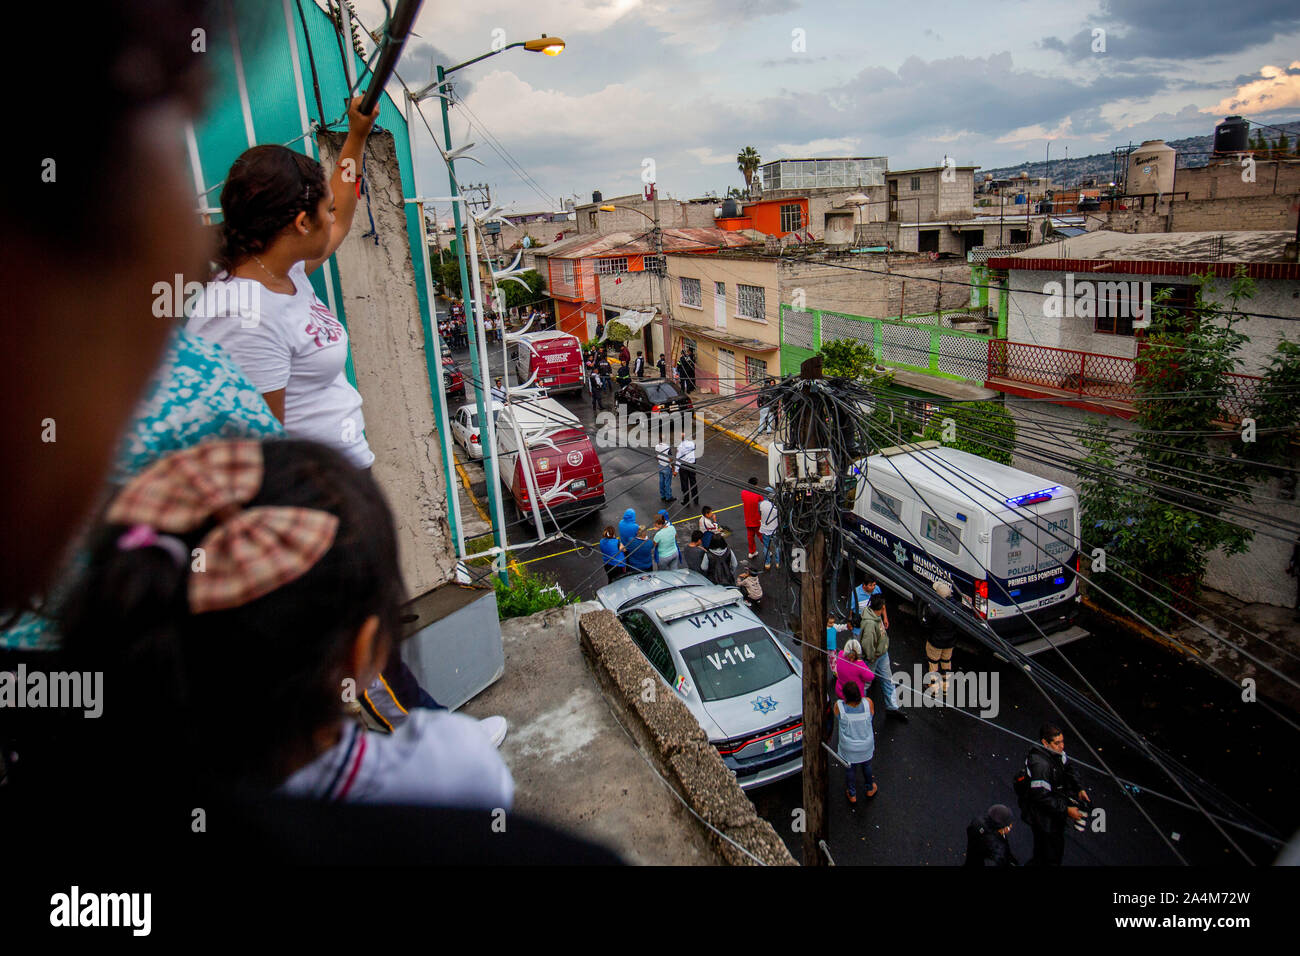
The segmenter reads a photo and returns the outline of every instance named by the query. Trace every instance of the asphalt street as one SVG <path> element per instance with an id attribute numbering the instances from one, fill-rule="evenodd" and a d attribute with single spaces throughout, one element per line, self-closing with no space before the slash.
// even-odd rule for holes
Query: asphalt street
<path id="1" fill-rule="evenodd" d="M 988 707 L 911 706 L 908 723 L 885 718 L 879 680 L 871 692 L 876 704 L 876 797 L 851 807 L 845 798 L 843 769 L 831 759 L 828 846 L 836 864 L 954 865 L 963 861 L 966 823 L 993 803 L 1017 804 L 1010 786 L 1030 744 L 1042 722 L 1059 716 L 1023 671 L 981 650 L 958 647 L 954 667 L 979 672 L 992 702 Z M 1062 659 L 1063 654 L 1130 726 L 1243 806 L 1230 813 L 1244 823 L 1246 810 L 1255 816 L 1253 825 L 1285 840 L 1292 836 L 1300 819 L 1291 797 L 1300 781 L 1285 725 L 1256 703 L 1243 702 L 1241 691 L 1183 656 L 1151 642 L 1099 630 L 1086 639 L 1034 658 L 1034 665 L 1061 675 L 1077 688 L 1085 686 Z M 1098 768 L 1079 770 L 1097 809 L 1086 833 L 1068 833 L 1065 863 L 1073 865 L 1177 864 L 1177 853 L 1193 864 L 1271 863 L 1277 851 L 1270 842 L 1226 823 L 1220 833 L 1154 763 L 1069 706 L 1065 711 L 1097 753 L 1067 730 L 1066 747 L 1072 760 Z M 586 600 L 606 581 L 600 558 L 588 546 L 630 506 L 645 525 L 661 507 L 653 450 L 638 448 L 600 448 L 608 501 L 598 513 L 560 520 L 570 538 L 515 553 L 516 559 Z M 752 449 L 711 429 L 706 432 L 699 460 L 700 500 L 719 511 L 739 559 L 746 557 L 738 488 L 753 474 L 765 485 L 766 461 Z M 796 776 L 748 794 L 799 859 L 801 835 L 793 829 L 803 800 L 801 777 Z M 924 635 L 907 605 L 890 596 L 890 651 L 895 671 L 924 667 Z M 763 574 L 763 618 L 794 653 L 800 652 L 785 615 L 794 608 L 797 585 L 781 570 Z M 666 505 L 685 543 L 700 509 Z M 560 398 L 590 429 L 596 422 L 586 394 Z M 1023 861 L 1030 856 L 1032 836 L 1017 816 L 1010 843 Z M 467 465 L 475 493 L 487 504 L 481 468 Z M 512 544 L 534 538 L 531 523 L 511 527 Z M 1122 789 L 1100 765 L 1101 761 L 1137 787 Z M 492 347 L 492 377 L 501 373 L 501 346 Z M 463 351 L 455 353 L 468 380 L 469 367 Z"/>

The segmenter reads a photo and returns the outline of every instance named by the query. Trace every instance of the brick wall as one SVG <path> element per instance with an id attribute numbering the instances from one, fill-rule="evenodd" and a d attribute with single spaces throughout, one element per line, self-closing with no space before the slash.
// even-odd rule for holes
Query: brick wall
<path id="1" fill-rule="evenodd" d="M 1141 210 L 1117 211 L 1103 215 L 1108 221 L 1103 227 L 1116 231 L 1140 233 L 1163 232 L 1272 230 L 1294 229 L 1297 217 L 1296 205 L 1300 200 L 1300 193 L 1251 195 L 1241 197 L 1177 201 L 1163 205 L 1163 211 Z"/>

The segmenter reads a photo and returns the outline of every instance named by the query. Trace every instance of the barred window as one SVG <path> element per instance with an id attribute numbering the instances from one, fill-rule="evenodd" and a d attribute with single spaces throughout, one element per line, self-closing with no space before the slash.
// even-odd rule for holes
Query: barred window
<path id="1" fill-rule="evenodd" d="M 919 191 L 921 187 L 921 178 L 918 176 L 912 176 L 910 182 L 911 191 Z"/>
<path id="2" fill-rule="evenodd" d="M 780 209 L 781 230 L 783 233 L 796 231 L 802 228 L 802 208 L 797 204 L 781 204 Z"/>
<path id="3" fill-rule="evenodd" d="M 737 314 L 742 317 L 760 320 L 766 320 L 765 303 L 765 289 L 760 286 L 737 285 Z"/>
<path id="4" fill-rule="evenodd" d="M 563 279 L 567 283 L 573 283 L 574 279 L 574 264 L 572 260 L 567 260 L 562 260 Z"/>
<path id="5" fill-rule="evenodd" d="M 700 279 L 683 277 L 680 279 L 681 291 L 681 305 L 702 309 L 702 303 Z"/>
<path id="6" fill-rule="evenodd" d="M 662 255 L 646 255 L 644 258 L 644 270 L 653 274 L 663 276 L 666 272 L 666 258 Z"/>
<path id="7" fill-rule="evenodd" d="M 606 257 L 597 259 L 596 266 L 596 273 L 599 275 L 619 274 L 628 272 L 628 257 Z"/>
<path id="8" fill-rule="evenodd" d="M 767 374 L 767 365 L 765 361 L 747 356 L 745 358 L 745 367 L 746 379 L 748 383 L 756 383 L 761 384 L 766 380 Z"/>

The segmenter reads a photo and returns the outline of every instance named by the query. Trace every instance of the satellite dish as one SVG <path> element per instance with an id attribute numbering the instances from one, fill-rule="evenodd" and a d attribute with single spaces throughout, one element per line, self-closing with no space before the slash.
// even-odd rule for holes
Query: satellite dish
<path id="1" fill-rule="evenodd" d="M 1042 237 L 1046 238 L 1052 230 L 1050 219 L 1046 219 L 1040 223 L 1039 230 Z"/>

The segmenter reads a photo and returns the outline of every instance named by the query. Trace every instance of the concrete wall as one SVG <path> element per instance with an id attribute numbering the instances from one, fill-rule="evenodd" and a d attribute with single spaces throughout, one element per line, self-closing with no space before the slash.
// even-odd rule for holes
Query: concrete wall
<path id="1" fill-rule="evenodd" d="M 791 305 L 794 289 L 804 289 L 805 308 L 835 311 L 871 317 L 884 318 L 948 309 L 965 308 L 969 302 L 970 267 L 964 262 L 935 262 L 907 257 L 866 255 L 838 261 L 840 266 L 814 260 L 800 262 L 784 261 L 780 262 L 780 289 L 783 303 Z"/>
<path id="2" fill-rule="evenodd" d="M 1254 182 L 1245 182 L 1242 177 L 1248 170 L 1236 162 L 1176 171 L 1174 191 L 1187 191 L 1189 200 L 1213 199 L 1231 197 L 1251 198 L 1266 194 L 1292 194 L 1300 192 L 1300 161 L 1272 161 L 1256 160 L 1254 168 Z"/>
<path id="3" fill-rule="evenodd" d="M 754 807 L 727 768 L 684 703 L 662 683 L 611 610 L 601 610 L 582 615 L 579 625 L 581 646 L 604 695 L 621 722 L 660 773 L 707 825 L 696 822 L 701 835 L 729 865 L 754 865 L 754 858 L 768 865 L 795 865 L 794 859 L 769 822 L 759 817 Z"/>
<path id="4" fill-rule="evenodd" d="M 366 230 L 358 223 L 335 254 L 358 388 L 362 396 L 367 439 L 376 456 L 373 472 L 395 515 L 403 581 L 412 597 L 448 580 L 455 568 L 454 548 L 447 519 L 448 491 L 425 356 L 424 339 L 399 169 L 391 133 L 374 132 L 368 140 L 366 168 L 379 245 L 360 235 Z M 320 142 L 327 171 L 332 171 L 344 135 L 322 135 Z"/>
<path id="5" fill-rule="evenodd" d="M 909 173 L 889 174 L 886 181 L 897 181 L 896 218 L 901 221 L 924 221 L 953 218 L 966 218 L 973 215 L 974 195 L 974 170 L 954 169 L 952 182 L 943 181 L 943 170 Z M 919 179 L 919 189 L 911 190 L 913 178 Z"/>
<path id="6" fill-rule="evenodd" d="M 611 197 L 603 199 L 600 204 L 592 203 L 580 205 L 575 208 L 577 233 L 583 235 L 626 231 L 638 234 L 652 228 L 652 222 L 644 217 L 653 217 L 655 204 L 639 194 L 629 197 Z M 693 228 L 714 226 L 715 211 L 721 204 L 722 200 L 694 203 L 660 197 L 659 204 L 660 228 Z M 608 204 L 631 208 L 617 208 L 612 212 L 600 211 L 598 206 Z M 594 226 L 591 219 L 594 213 L 595 219 Z"/>
<path id="7" fill-rule="evenodd" d="M 1134 233 L 1210 231 L 1282 230 L 1295 228 L 1296 220 L 1295 207 L 1300 194 L 1294 193 L 1284 194 L 1253 194 L 1239 197 L 1166 202 L 1160 204 L 1159 209 L 1134 209 L 1089 215 L 1103 219 L 1090 218 L 1088 226 Z"/>

